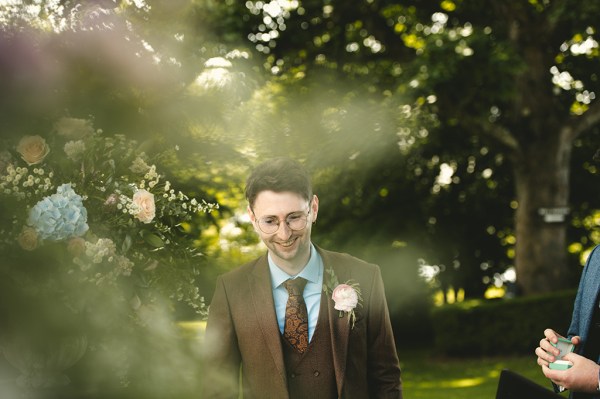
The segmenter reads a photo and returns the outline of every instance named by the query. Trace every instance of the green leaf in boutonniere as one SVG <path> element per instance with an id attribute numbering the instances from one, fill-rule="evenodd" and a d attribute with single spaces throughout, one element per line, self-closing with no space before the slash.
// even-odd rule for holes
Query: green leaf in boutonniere
<path id="1" fill-rule="evenodd" d="M 327 294 L 331 296 L 335 304 L 334 308 L 339 311 L 339 317 L 342 318 L 345 312 L 349 317 L 348 322 L 351 323 L 353 329 L 356 319 L 355 309 L 358 305 L 362 306 L 362 294 L 358 283 L 353 282 L 350 280 L 345 283 L 340 284 L 332 268 L 330 267 L 325 270 L 323 289 Z"/>
<path id="2" fill-rule="evenodd" d="M 335 287 L 339 285 L 339 282 L 332 267 L 326 268 L 325 271 L 323 289 L 330 296 L 335 288 Z"/>

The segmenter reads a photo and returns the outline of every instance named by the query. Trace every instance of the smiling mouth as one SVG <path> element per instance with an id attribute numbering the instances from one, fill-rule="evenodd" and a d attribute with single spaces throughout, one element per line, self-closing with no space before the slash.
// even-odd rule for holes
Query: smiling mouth
<path id="1" fill-rule="evenodd" d="M 291 239 L 283 242 L 278 242 L 277 244 L 285 248 L 290 247 L 294 244 L 297 239 L 297 237 L 295 237 Z"/>

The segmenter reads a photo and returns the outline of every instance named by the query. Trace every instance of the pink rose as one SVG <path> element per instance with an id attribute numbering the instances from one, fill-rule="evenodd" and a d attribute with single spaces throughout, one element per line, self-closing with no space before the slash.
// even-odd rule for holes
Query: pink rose
<path id="1" fill-rule="evenodd" d="M 34 136 L 24 136 L 20 141 L 16 149 L 20 153 L 22 158 L 28 165 L 32 165 L 37 164 L 43 161 L 48 154 L 50 149 L 45 140 L 41 136 L 38 135 Z"/>
<path id="2" fill-rule="evenodd" d="M 142 189 L 134 193 L 132 201 L 135 207 L 135 211 L 134 216 L 139 220 L 144 223 L 148 224 L 154 219 L 155 215 L 155 208 L 154 195 L 146 190 Z"/>
<path id="3" fill-rule="evenodd" d="M 26 226 L 22 230 L 17 239 L 20 246 L 27 251 L 31 251 L 35 249 L 38 245 L 38 233 L 34 228 Z"/>
<path id="4" fill-rule="evenodd" d="M 352 286 L 345 284 L 340 284 L 334 289 L 332 294 L 332 298 L 335 303 L 334 307 L 336 310 L 348 312 L 352 311 L 358 304 L 358 295 L 356 291 Z"/>

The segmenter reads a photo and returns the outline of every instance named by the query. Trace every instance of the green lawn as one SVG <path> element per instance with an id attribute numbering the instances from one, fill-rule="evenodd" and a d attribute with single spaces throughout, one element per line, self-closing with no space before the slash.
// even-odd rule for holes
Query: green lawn
<path id="1" fill-rule="evenodd" d="M 425 351 L 411 350 L 404 350 L 400 348 L 399 353 L 402 371 L 404 397 L 408 399 L 494 399 L 500 373 L 503 369 L 509 369 L 530 379 L 547 388 L 551 387 L 547 379 L 543 375 L 535 360 L 535 355 L 510 357 L 464 359 L 444 358 L 435 356 Z"/>

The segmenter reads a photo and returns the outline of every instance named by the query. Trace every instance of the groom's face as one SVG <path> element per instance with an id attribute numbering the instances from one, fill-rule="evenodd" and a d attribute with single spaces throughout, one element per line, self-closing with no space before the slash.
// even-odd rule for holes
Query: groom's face
<path id="1" fill-rule="evenodd" d="M 301 196 L 292 192 L 284 192 L 262 191 L 257 196 L 252 209 L 249 208 L 250 217 L 258 234 L 267 247 L 275 262 L 279 264 L 283 262 L 291 266 L 299 268 L 304 267 L 310 255 L 310 239 L 312 224 L 317 219 L 318 207 L 318 200 L 315 195 L 311 201 L 306 200 Z M 259 224 L 263 220 L 280 224 L 276 232 L 268 234 L 262 231 Z M 306 226 L 299 230 L 292 230 L 286 221 L 291 221 L 298 218 L 306 218 Z"/>

